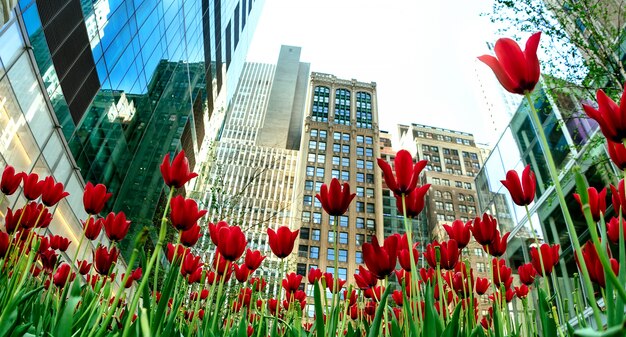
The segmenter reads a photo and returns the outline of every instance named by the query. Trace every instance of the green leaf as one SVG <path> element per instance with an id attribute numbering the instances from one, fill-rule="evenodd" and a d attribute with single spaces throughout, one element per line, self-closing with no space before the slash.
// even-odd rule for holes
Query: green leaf
<path id="1" fill-rule="evenodd" d="M 320 289 L 319 284 L 315 283 L 314 286 L 315 311 L 315 329 L 317 337 L 324 337 L 325 335 L 324 314 L 322 306 L 321 292 Z"/>
<path id="2" fill-rule="evenodd" d="M 573 336 L 584 337 L 611 337 L 626 336 L 626 327 L 623 323 L 622 325 L 618 326 L 611 327 L 604 331 L 596 331 L 591 328 L 587 328 L 581 329 L 575 332 Z"/>
<path id="3" fill-rule="evenodd" d="M 424 324 L 422 330 L 422 337 L 437 337 L 441 336 L 443 329 L 443 323 L 436 310 L 434 304 L 434 297 L 433 286 L 429 283 L 426 289 L 424 296 L 425 305 L 424 316 Z"/>
<path id="4" fill-rule="evenodd" d="M 542 288 L 538 288 L 539 300 L 539 315 L 541 322 L 542 336 L 557 336 L 557 328 L 554 320 L 552 314 L 551 306 L 547 299 L 547 296 L 545 292 Z"/>
<path id="5" fill-rule="evenodd" d="M 484 327 L 483 329 L 482 325 L 478 324 L 473 330 L 470 335 L 470 337 L 486 337 L 484 331 Z"/>
<path id="6" fill-rule="evenodd" d="M 247 317 L 246 315 L 246 311 L 244 308 L 239 324 L 237 337 L 247 337 L 247 320 L 245 319 L 243 319 L 243 317 Z"/>
<path id="7" fill-rule="evenodd" d="M 66 336 L 74 330 L 72 329 L 75 315 L 74 313 L 77 305 L 81 298 L 81 292 L 80 281 L 76 278 L 71 285 L 70 296 L 61 308 L 62 312 L 59 317 L 58 323 L 56 325 L 54 335 L 57 336 Z"/>
<path id="8" fill-rule="evenodd" d="M 503 334 L 503 328 L 500 315 L 500 311 L 497 306 L 497 302 L 499 302 L 500 301 L 495 301 L 492 305 L 493 311 L 493 328 L 496 337 L 504 337 Z"/>
<path id="9" fill-rule="evenodd" d="M 460 320 L 459 318 L 462 307 L 460 302 L 455 309 L 452 318 L 450 322 L 443 332 L 442 337 L 456 337 L 460 335 Z"/>
<path id="10" fill-rule="evenodd" d="M 394 314 L 394 316 L 391 322 L 391 336 L 394 337 L 401 337 L 402 335 L 402 331 L 399 325 L 397 320 Z"/>
<path id="11" fill-rule="evenodd" d="M 407 316 L 408 314 L 409 320 L 408 318 L 409 326 L 409 331 L 411 336 L 418 336 L 418 329 L 416 320 L 413 319 L 412 306 L 409 304 L 402 307 L 407 310 L 406 311 Z M 405 291 L 402 291 L 403 301 L 403 303 L 411 303 L 406 295 Z"/>
<path id="12" fill-rule="evenodd" d="M 178 278 L 179 272 L 180 261 L 172 263 L 165 282 L 165 286 L 163 290 L 161 295 L 161 299 L 157 306 L 157 310 L 154 317 L 153 325 L 151 328 L 151 332 L 153 336 L 155 335 L 162 323 L 164 323 L 165 313 L 168 304 L 168 300 L 172 297 L 172 293 L 175 288 L 175 285 Z M 178 261 L 175 258 L 174 261 Z"/>
<path id="13" fill-rule="evenodd" d="M 382 319 L 384 311 L 386 308 L 387 298 L 390 293 L 394 287 L 389 285 L 381 297 L 378 308 L 377 307 L 376 313 L 368 334 L 368 337 L 378 337 Z"/>
<path id="14" fill-rule="evenodd" d="M 32 323 L 23 323 L 15 328 L 12 333 L 11 336 L 12 337 L 23 337 L 31 326 L 32 326 Z"/>

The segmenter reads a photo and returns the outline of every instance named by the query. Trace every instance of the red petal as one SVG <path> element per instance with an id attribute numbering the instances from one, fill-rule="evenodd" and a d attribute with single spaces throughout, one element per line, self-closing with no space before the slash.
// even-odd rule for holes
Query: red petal
<path id="1" fill-rule="evenodd" d="M 540 40 L 541 32 L 537 32 L 532 35 L 527 41 L 524 53 L 526 61 L 526 82 L 535 84 L 539 81 L 540 73 L 540 64 L 537 55 L 537 50 Z"/>
<path id="2" fill-rule="evenodd" d="M 524 54 L 517 43 L 511 39 L 507 38 L 502 38 L 497 40 L 494 50 L 498 60 L 504 70 L 515 83 L 519 86 L 526 77 L 526 60 Z"/>
<path id="3" fill-rule="evenodd" d="M 478 59 L 489 66 L 492 70 L 500 83 L 504 88 L 506 90 L 512 93 L 523 94 L 517 91 L 519 83 L 512 79 L 505 71 L 502 67 L 499 61 L 494 57 L 490 55 L 485 55 L 478 57 Z"/>

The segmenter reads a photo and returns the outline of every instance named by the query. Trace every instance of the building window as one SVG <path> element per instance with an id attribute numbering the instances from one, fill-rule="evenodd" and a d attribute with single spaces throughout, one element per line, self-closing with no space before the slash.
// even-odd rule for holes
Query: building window
<path id="1" fill-rule="evenodd" d="M 349 219 L 349 217 L 347 216 L 341 216 L 340 215 L 339 220 L 340 227 L 348 227 Z"/>
<path id="2" fill-rule="evenodd" d="M 313 212 L 313 223 L 318 224 L 322 223 L 321 222 L 321 220 L 322 216 L 321 213 L 317 212 Z"/>
<path id="3" fill-rule="evenodd" d="M 306 240 L 308 240 L 310 236 L 310 229 L 306 227 L 302 227 L 301 229 L 300 227 L 300 238 Z"/>
<path id="4" fill-rule="evenodd" d="M 447 179 L 443 179 L 442 182 L 443 185 L 446 186 L 450 186 L 450 181 Z"/>
<path id="5" fill-rule="evenodd" d="M 365 222 L 364 218 L 356 218 L 356 228 L 359 228 L 360 229 L 365 227 Z"/>
<path id="6" fill-rule="evenodd" d="M 374 196 L 374 189 L 370 188 L 368 188 L 367 187 L 366 192 L 367 197 L 373 198 Z"/>
<path id="7" fill-rule="evenodd" d="M 311 234 L 311 240 L 316 241 L 320 241 L 321 233 L 322 232 L 318 229 L 313 229 Z"/>
<path id="8" fill-rule="evenodd" d="M 311 166 L 307 166 L 306 169 L 306 175 L 309 176 L 314 176 L 315 168 L 316 167 Z"/>
<path id="9" fill-rule="evenodd" d="M 474 197 L 470 195 L 468 195 L 466 199 L 468 202 L 474 202 Z"/>
<path id="10" fill-rule="evenodd" d="M 471 190 L 472 188 L 471 183 L 465 182 L 464 185 L 465 189 Z"/>
<path id="11" fill-rule="evenodd" d="M 321 202 L 320 203 L 319 199 L 315 198 L 313 200 L 313 206 L 316 207 L 322 207 Z"/>
<path id="12" fill-rule="evenodd" d="M 320 122 L 328 122 L 329 101 L 330 91 L 329 87 L 320 86 L 316 86 L 314 90 L 313 100 L 312 105 L 312 120 Z"/>
<path id="13" fill-rule="evenodd" d="M 349 167 L 350 165 L 350 158 L 348 157 L 342 157 L 342 161 L 341 159 L 342 165 L 344 167 Z"/>
<path id="14" fill-rule="evenodd" d="M 440 221 L 445 221 L 445 215 L 443 214 L 437 214 L 437 220 Z"/>
<path id="15" fill-rule="evenodd" d="M 367 203 L 366 208 L 367 206 L 367 213 L 375 213 L 375 205 L 372 203 Z"/>
<path id="16" fill-rule="evenodd" d="M 319 257 L 319 247 L 317 246 L 311 246 L 310 249 L 309 254 L 309 258 L 314 259 L 318 259 Z"/>
<path id="17" fill-rule="evenodd" d="M 434 193 L 434 196 L 437 198 L 442 198 L 442 195 L 441 191 L 436 190 Z"/>
<path id="18" fill-rule="evenodd" d="M 348 258 L 348 251 L 343 249 L 339 249 L 338 254 L 338 261 L 341 262 L 347 262 Z M 345 275 L 344 278 L 345 280 Z"/>
<path id="19" fill-rule="evenodd" d="M 356 181 L 359 182 L 363 183 L 365 180 L 365 174 L 363 173 L 357 172 L 356 177 Z"/>
<path id="20" fill-rule="evenodd" d="M 369 136 L 366 136 L 365 139 L 365 143 L 369 145 L 372 145 L 373 143 L 373 138 Z"/>
<path id="21" fill-rule="evenodd" d="M 475 248 L 474 251 L 474 255 L 480 257 L 484 256 L 483 255 L 483 249 L 479 248 Z"/>
<path id="22" fill-rule="evenodd" d="M 302 214 L 302 222 L 309 223 L 311 219 L 311 213 L 308 211 L 303 211 Z"/>
<path id="23" fill-rule="evenodd" d="M 317 163 L 322 164 L 326 163 L 325 162 L 325 154 L 318 154 L 317 157 Z"/>
<path id="24" fill-rule="evenodd" d="M 349 171 L 341 171 L 341 180 L 345 182 L 348 182 L 350 178 L 349 177 Z"/>
<path id="25" fill-rule="evenodd" d="M 306 245 L 299 245 L 298 254 L 299 257 L 303 257 L 306 258 L 309 254 L 309 247 Z"/>
<path id="26" fill-rule="evenodd" d="M 334 143 L 333 146 L 333 152 L 337 153 L 340 152 L 341 148 L 341 144 L 337 143 Z"/>
<path id="27" fill-rule="evenodd" d="M 362 147 L 357 147 L 356 150 L 356 154 L 359 156 L 363 156 L 364 154 L 364 148 Z"/>
<path id="28" fill-rule="evenodd" d="M 305 183 L 305 188 L 304 186 L 305 190 L 307 190 L 312 191 L 313 189 L 314 184 L 313 181 L 309 180 L 306 180 Z"/>
<path id="29" fill-rule="evenodd" d="M 336 156 L 333 156 L 332 161 L 332 165 L 337 166 L 341 165 L 340 164 L 340 157 Z"/>
<path id="30" fill-rule="evenodd" d="M 367 228 L 370 229 L 374 229 L 375 227 L 375 220 L 373 219 L 368 219 L 366 220 Z"/>
<path id="31" fill-rule="evenodd" d="M 374 176 L 373 174 L 367 173 L 366 176 L 366 182 L 372 184 L 374 183 Z"/>
<path id="32" fill-rule="evenodd" d="M 350 91 L 345 89 L 337 89 L 335 92 L 335 107 L 334 114 L 335 123 L 345 125 L 350 125 L 351 106 L 350 101 Z"/>
<path id="33" fill-rule="evenodd" d="M 453 204 L 448 202 L 446 202 L 445 205 L 445 210 L 447 211 L 449 211 L 453 212 L 454 210 Z"/>
<path id="34" fill-rule="evenodd" d="M 373 156 L 373 149 L 371 148 L 367 148 L 365 149 L 366 151 L 366 156 L 371 157 Z"/>
<path id="35" fill-rule="evenodd" d="M 350 140 L 350 134 L 348 133 L 343 133 L 342 136 L 342 141 L 345 142 L 349 142 Z"/>
<path id="36" fill-rule="evenodd" d="M 348 244 L 348 233 L 346 232 L 339 232 L 339 243 L 342 244 Z"/>
<path id="37" fill-rule="evenodd" d="M 326 151 L 326 142 L 324 142 L 320 141 L 318 144 L 318 150 L 321 151 Z"/>
<path id="38" fill-rule="evenodd" d="M 308 153 L 308 162 L 314 162 L 316 161 L 316 157 L 315 153 Z"/>
<path id="39" fill-rule="evenodd" d="M 335 252 L 333 248 L 328 248 L 327 251 L 327 257 L 328 261 L 334 261 L 335 259 Z"/>
<path id="40" fill-rule="evenodd" d="M 309 142 L 309 149 L 316 149 L 317 147 L 317 141 L 311 140 Z"/>
<path id="41" fill-rule="evenodd" d="M 316 176 L 320 178 L 323 178 L 324 176 L 324 168 L 318 168 L 320 167 L 316 168 Z"/>
<path id="42" fill-rule="evenodd" d="M 467 213 L 467 207 L 464 205 L 459 205 L 459 210 L 460 212 Z"/>
<path id="43" fill-rule="evenodd" d="M 452 199 L 452 195 L 451 193 L 446 191 L 446 193 L 445 191 L 443 195 L 444 197 L 444 198 L 449 200 Z"/>
<path id="44" fill-rule="evenodd" d="M 339 132 L 334 132 L 333 135 L 333 139 L 337 141 L 340 141 L 341 139 L 341 133 Z"/>
<path id="45" fill-rule="evenodd" d="M 356 139 L 357 143 L 363 143 L 364 141 L 364 137 L 361 135 L 357 135 L 357 138 Z"/>
<path id="46" fill-rule="evenodd" d="M 365 161 L 361 159 L 357 159 L 356 164 L 358 169 L 361 169 L 365 168 L 364 162 Z"/>
<path id="47" fill-rule="evenodd" d="M 460 193 L 458 195 L 458 200 L 460 201 L 464 201 L 465 199 L 465 198 L 464 194 Z"/>
<path id="48" fill-rule="evenodd" d="M 334 178 L 339 179 L 339 177 L 340 171 L 338 169 L 335 169 L 331 170 L 331 177 Z"/>
<path id="49" fill-rule="evenodd" d="M 366 203 L 362 202 L 357 201 L 356 204 L 356 211 L 359 212 L 364 212 L 365 210 L 365 204 Z"/>
<path id="50" fill-rule="evenodd" d="M 327 131 L 325 130 L 320 130 L 319 133 L 319 138 L 324 138 L 324 140 L 327 136 Z"/>
<path id="51" fill-rule="evenodd" d="M 318 129 L 311 129 L 310 132 L 310 137 L 313 138 L 318 136 Z"/>
<path id="52" fill-rule="evenodd" d="M 339 267 L 338 270 L 338 275 L 337 275 L 339 279 L 346 280 L 347 278 L 347 270 L 348 269 Z M 340 256 L 340 262 L 341 260 L 341 254 Z"/>
<path id="53" fill-rule="evenodd" d="M 375 169 L 374 168 L 373 161 L 367 160 L 366 163 L 366 169 L 371 170 Z"/>
<path id="54" fill-rule="evenodd" d="M 462 182 L 459 181 L 455 181 L 455 187 L 460 188 L 462 188 L 463 187 Z"/>
<path id="55" fill-rule="evenodd" d="M 438 210 L 443 210 L 443 202 L 439 201 L 435 201 L 435 208 Z"/>
<path id="56" fill-rule="evenodd" d="M 476 268 L 478 272 L 484 272 L 482 273 L 486 272 L 486 270 L 485 263 L 481 262 L 477 262 L 476 264 Z"/>
<path id="57" fill-rule="evenodd" d="M 372 117 L 371 94 L 364 92 L 357 92 L 356 97 L 356 119 L 357 127 L 361 128 L 365 128 L 372 129 Z"/>
<path id="58" fill-rule="evenodd" d="M 364 187 L 358 186 L 357 185 L 356 192 L 357 197 L 364 197 L 364 193 L 365 191 Z M 357 180 L 358 182 L 358 177 L 359 173 L 357 173 Z"/>
<path id="59" fill-rule="evenodd" d="M 355 254 L 355 261 L 358 265 L 359 264 L 363 263 L 363 259 L 362 252 L 360 251 L 356 251 Z"/>
<path id="60" fill-rule="evenodd" d="M 348 145 L 342 145 L 342 153 L 344 153 L 349 154 L 350 152 L 350 146 Z"/>
<path id="61" fill-rule="evenodd" d="M 306 206 L 310 206 L 312 205 L 312 201 L 313 197 L 310 195 L 304 195 L 303 198 L 303 205 Z"/>
<path id="62" fill-rule="evenodd" d="M 435 185 L 441 185 L 441 183 L 440 178 L 432 178 L 432 183 Z"/>
<path id="63" fill-rule="evenodd" d="M 357 247 L 361 246 L 365 241 L 364 240 L 364 234 L 356 234 L 355 237 L 355 243 Z"/>

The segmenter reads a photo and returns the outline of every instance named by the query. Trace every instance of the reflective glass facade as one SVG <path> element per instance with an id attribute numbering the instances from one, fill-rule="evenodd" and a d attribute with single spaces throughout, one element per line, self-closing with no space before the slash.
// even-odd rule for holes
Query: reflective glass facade
<path id="1" fill-rule="evenodd" d="M 560 171 L 560 178 L 569 211 L 573 219 L 576 233 L 569 233 L 563 218 L 563 214 L 550 179 L 543 152 L 538 143 L 536 131 L 530 122 L 527 101 L 523 102 L 486 161 L 476 180 L 481 211 L 490 213 L 497 217 L 502 230 L 514 232 L 509 239 L 507 254 L 510 265 L 514 270 L 526 261 L 530 261 L 529 248 L 534 241 L 533 231 L 539 240 L 561 244 L 561 259 L 559 265 L 555 268 L 559 286 L 567 291 L 561 293 L 573 294 L 574 285 L 572 277 L 577 271 L 570 236 L 577 236 L 582 245 L 589 239 L 586 224 L 579 205 L 572 196 L 575 191 L 572 168 L 575 163 L 580 166 L 590 186 L 601 188 L 615 181 L 615 172 L 607 156 L 604 143 L 595 125 L 573 113 L 565 122 L 562 117 L 567 109 L 572 109 L 572 105 L 567 103 L 568 99 L 578 101 L 573 97 L 557 96 L 555 100 L 544 93 L 543 89 L 538 89 L 534 95 L 537 108 L 556 164 Z M 500 181 L 505 178 L 507 171 L 513 169 L 520 173 L 528 163 L 537 176 L 537 192 L 534 203 L 529 206 L 530 216 L 529 222 L 525 208 L 514 204 L 509 194 Z"/>
<path id="2" fill-rule="evenodd" d="M 81 175 L 70 153 L 53 111 L 46 98 L 46 92 L 28 48 L 28 41 L 22 30 L 18 18 L 13 17 L 0 28 L 0 99 L 0 165 L 2 169 L 7 165 L 12 165 L 18 172 L 37 173 L 40 177 L 53 176 L 56 181 L 63 183 L 69 196 L 50 209 L 54 216 L 53 221 L 45 232 L 62 235 L 77 243 L 82 231 L 80 220 L 84 220 L 87 216 L 82 206 L 82 193 L 84 185 Z M 22 192 L 18 190 L 16 194 L 0 199 L 0 216 L 4 217 L 7 207 L 20 208 L 25 204 L 25 198 L 16 196 Z M 66 254 L 73 255 L 78 244 L 71 244 Z M 90 242 L 84 242 L 83 247 L 94 248 Z M 108 240 L 104 236 L 101 240 L 106 245 Z M 88 260 L 92 254 L 86 254 Z"/>
<path id="3" fill-rule="evenodd" d="M 45 101 L 49 101 L 84 180 L 105 183 L 115 195 L 108 205 L 113 211 L 124 211 L 135 223 L 150 224 L 162 194 L 163 185 L 158 167 L 165 154 L 185 150 L 192 166 L 205 138 L 205 126 L 214 110 L 223 110 L 236 86 L 263 1 L 239 0 L 21 0 L 19 5 L 27 37 L 46 91 Z"/>

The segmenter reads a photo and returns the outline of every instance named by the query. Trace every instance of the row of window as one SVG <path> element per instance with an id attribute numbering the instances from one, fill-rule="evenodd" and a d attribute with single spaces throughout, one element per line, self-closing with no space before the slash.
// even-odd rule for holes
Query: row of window
<path id="1" fill-rule="evenodd" d="M 319 212 L 302 211 L 302 222 L 307 223 L 312 222 L 316 224 L 321 224 L 322 220 L 322 214 Z M 357 229 L 361 229 L 366 227 L 369 229 L 375 229 L 375 219 L 366 219 L 361 217 L 357 217 L 355 224 Z M 339 216 L 339 227 L 348 227 L 349 221 L 349 216 Z M 334 225 L 334 217 L 330 217 L 329 220 L 331 226 Z M 374 204 L 367 204 L 371 206 L 373 210 Z"/>
<path id="2" fill-rule="evenodd" d="M 440 192 L 442 191 L 436 190 L 434 192 L 434 196 L 437 198 L 442 198 L 451 200 L 452 198 L 452 193 L 448 191 Z M 462 193 L 458 193 L 457 197 L 459 201 L 465 201 L 474 202 L 474 197 L 471 195 L 465 195 Z"/>
<path id="3" fill-rule="evenodd" d="M 320 229 L 313 229 L 306 227 L 302 227 L 299 234 L 301 239 L 308 240 L 319 241 L 321 233 Z M 349 232 L 339 232 L 338 235 L 339 238 L 338 243 L 341 244 L 349 244 Z M 356 233 L 355 236 L 355 242 L 356 246 L 361 246 L 365 241 L 365 235 Z M 334 231 L 328 231 L 328 243 L 334 243 Z"/>
<path id="4" fill-rule="evenodd" d="M 441 179 L 433 176 L 432 180 L 432 184 L 435 185 L 447 186 L 451 186 L 450 180 L 448 179 Z M 467 182 L 455 181 L 455 187 L 460 188 L 464 188 L 469 190 L 473 189 L 471 183 Z"/>
<path id="5" fill-rule="evenodd" d="M 315 259 L 319 259 L 320 247 L 318 246 L 299 245 L 298 250 L 298 256 L 304 258 Z M 349 254 L 348 255 L 348 250 L 342 249 L 338 249 L 337 252 L 339 262 L 347 262 Z M 334 248 L 327 248 L 327 261 L 335 261 L 335 252 Z M 355 262 L 358 264 L 363 263 L 362 252 L 356 250 L 355 255 Z"/>
<path id="6" fill-rule="evenodd" d="M 448 202 L 435 201 L 435 208 L 438 210 L 443 210 L 453 212 L 455 211 L 454 206 L 452 203 Z M 459 212 L 466 213 L 475 214 L 476 210 L 475 206 L 459 205 L 458 204 L 458 208 Z"/>
<path id="7" fill-rule="evenodd" d="M 416 137 L 424 138 L 433 139 L 433 138 L 440 141 L 455 142 L 458 144 L 471 145 L 471 144 L 470 140 L 456 137 L 453 138 L 453 137 L 446 135 L 437 134 L 433 135 L 432 133 L 428 132 L 420 131 L 415 132 Z"/>

